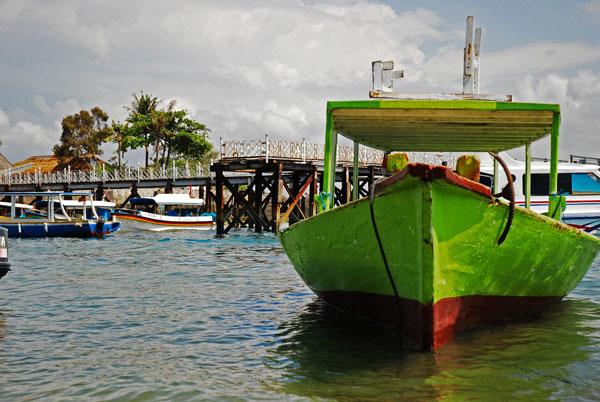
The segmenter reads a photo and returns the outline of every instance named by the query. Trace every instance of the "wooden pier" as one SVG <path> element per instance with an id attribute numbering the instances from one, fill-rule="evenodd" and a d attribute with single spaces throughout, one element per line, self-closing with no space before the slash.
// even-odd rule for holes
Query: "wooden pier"
<path id="1" fill-rule="evenodd" d="M 323 167 L 313 163 L 281 160 L 251 159 L 241 158 L 222 160 L 213 164 L 210 169 L 215 175 L 215 196 L 218 234 L 223 234 L 236 227 L 245 227 L 252 228 L 257 232 L 270 231 L 276 233 L 285 222 L 291 224 L 314 215 L 322 208 L 319 204 L 319 195 L 322 188 L 323 176 Z M 336 194 L 335 198 L 337 206 L 351 201 L 353 167 L 340 164 L 336 170 Z M 381 168 L 377 166 L 359 167 L 358 197 L 366 196 L 377 175 L 381 177 Z M 225 175 L 232 172 L 247 173 L 252 177 L 250 184 L 243 187 L 231 180 L 232 176 Z"/>
<path id="2" fill-rule="evenodd" d="M 0 191 L 94 191 L 96 199 L 101 200 L 107 190 L 129 189 L 129 194 L 121 206 L 130 198 L 139 196 L 138 190 L 145 188 L 161 189 L 167 194 L 178 188 L 198 187 L 199 197 L 204 199 L 206 212 L 215 212 L 217 216 L 216 227 L 218 234 L 228 233 L 232 228 L 248 227 L 258 232 L 268 231 L 277 232 L 281 226 L 287 223 L 291 224 L 314 215 L 320 208 L 319 199 L 323 186 L 323 145 L 303 142 L 271 141 L 266 136 L 265 140 L 220 142 L 220 159 L 209 166 L 198 166 L 193 169 L 173 166 L 156 170 L 128 167 L 119 171 L 100 169 L 85 172 L 66 170 L 62 172 L 22 174 L 17 172 L 4 173 L 0 177 Z M 335 202 L 338 206 L 352 200 L 353 155 L 355 151 L 350 147 L 338 146 L 339 164 L 336 170 Z M 356 194 L 360 197 L 367 195 L 376 177 L 381 175 L 382 151 L 361 148 L 359 155 L 360 164 Z"/>

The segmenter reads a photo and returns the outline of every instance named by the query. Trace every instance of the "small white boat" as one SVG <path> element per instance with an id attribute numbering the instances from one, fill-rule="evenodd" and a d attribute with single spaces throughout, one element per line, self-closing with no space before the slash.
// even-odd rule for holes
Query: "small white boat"
<path id="1" fill-rule="evenodd" d="M 180 229 L 192 229 L 196 230 L 209 229 L 213 228 L 215 221 L 215 215 L 211 214 L 203 213 L 204 200 L 190 197 L 188 194 L 159 194 L 153 197 L 143 197 L 131 198 L 128 202 L 131 208 L 120 208 L 114 209 L 111 213 L 122 225 L 122 230 L 143 230 L 158 231 Z"/>
<path id="2" fill-rule="evenodd" d="M 589 233 L 599 235 L 600 231 L 600 166 L 588 164 L 566 163 L 558 163 L 558 193 L 565 198 L 566 207 L 563 213 L 563 221 L 572 226 Z M 550 163 L 537 161 L 531 163 L 531 209 L 536 212 L 541 213 L 548 211 L 548 198 L 549 194 L 548 181 L 550 170 Z M 512 159 L 508 154 L 502 153 L 502 157 L 506 163 L 513 177 L 515 194 L 515 204 L 521 206 L 525 205 L 524 187 L 525 183 L 525 162 Z M 480 182 L 491 187 L 493 182 L 493 160 L 486 154 L 478 154 L 481 160 L 481 171 Z M 507 183 L 507 178 L 501 175 L 497 189 L 502 189 Z"/>

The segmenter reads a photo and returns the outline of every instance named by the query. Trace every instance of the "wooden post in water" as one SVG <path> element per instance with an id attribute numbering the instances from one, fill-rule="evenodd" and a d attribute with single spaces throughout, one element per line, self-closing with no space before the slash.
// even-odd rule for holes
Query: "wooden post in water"
<path id="1" fill-rule="evenodd" d="M 263 184 L 263 180 L 262 169 L 257 169 L 255 173 L 255 191 L 254 208 L 259 219 L 255 223 L 255 233 L 261 233 L 263 230 L 262 221 L 261 223 L 262 215 L 262 204 Z"/>
<path id="2" fill-rule="evenodd" d="M 280 207 L 281 207 L 280 200 L 281 195 L 282 191 L 282 164 L 279 162 L 277 162 L 273 173 L 273 184 L 272 207 L 272 226 L 271 231 L 276 233 L 279 229 Z"/>
<path id="3" fill-rule="evenodd" d="M 309 207 L 308 216 L 312 216 L 316 214 L 315 205 L 315 196 L 318 192 L 318 184 L 319 178 L 317 166 L 313 166 L 313 170 L 312 174 L 313 176 L 313 180 L 310 186 L 309 197 Z"/>
<path id="4" fill-rule="evenodd" d="M 220 164 L 216 164 L 216 215 L 217 215 L 216 222 L 216 228 L 217 234 L 224 234 L 224 207 L 223 184 L 223 168 Z"/>

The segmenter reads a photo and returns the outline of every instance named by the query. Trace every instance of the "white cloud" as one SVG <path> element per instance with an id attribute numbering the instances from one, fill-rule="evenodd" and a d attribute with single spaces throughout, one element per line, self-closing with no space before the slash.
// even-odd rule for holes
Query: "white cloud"
<path id="1" fill-rule="evenodd" d="M 593 0 L 584 4 L 583 7 L 586 14 L 597 22 L 600 23 L 600 0 Z"/>
<path id="2" fill-rule="evenodd" d="M 482 53 L 482 74 L 489 80 L 501 79 L 516 79 L 526 74 L 532 74 L 569 68 L 600 60 L 600 47 L 580 42 L 567 43 L 537 42 L 517 47 L 509 48 L 502 51 L 488 54 Z"/>
<path id="3" fill-rule="evenodd" d="M 52 146 L 59 142 L 55 131 L 27 121 L 18 121 L 13 124 L 4 111 L 0 108 L 0 137 L 2 144 L 0 151 L 10 162 L 15 163 L 33 155 L 46 155 L 51 153 Z"/>
<path id="4" fill-rule="evenodd" d="M 432 92 L 459 92 L 462 88 L 463 19 L 453 25 L 436 12 L 423 9 L 399 12 L 384 4 L 362 0 L 301 1 L 295 0 L 239 2 L 235 0 L 209 1 L 181 0 L 175 8 L 168 2 L 134 0 L 126 2 L 58 0 L 49 4 L 33 0 L 8 1 L 0 2 L 0 40 L 4 53 L 0 65 L 0 92 L 14 103 L 0 102 L 15 129 L 17 122 L 29 122 L 52 134 L 54 139 L 44 153 L 49 153 L 60 136 L 60 122 L 65 115 L 99 106 L 114 120 L 123 120 L 133 92 L 144 91 L 167 101 L 174 99 L 196 119 L 212 129 L 211 139 L 259 139 L 267 132 L 274 138 L 322 142 L 326 100 L 365 99 L 371 86 L 371 60 L 394 60 L 397 67 L 405 70 L 405 78 L 396 83 L 396 90 Z M 597 79 L 597 73 L 589 64 L 600 60 L 600 47 L 581 42 L 563 43 L 529 43 L 493 53 L 482 52 L 482 92 L 514 93 L 515 98 L 558 97 L 574 107 L 597 96 L 584 79 Z M 589 68 L 588 76 L 562 70 L 580 68 Z M 10 142 L 5 141 L 1 151 L 7 153 Z"/>
<path id="5" fill-rule="evenodd" d="M 565 158 L 571 154 L 591 156 L 596 156 L 600 150 L 598 144 L 598 127 L 600 127 L 600 116 L 598 112 L 600 108 L 600 99 L 597 94 L 600 93 L 600 74 L 596 74 L 590 71 L 579 71 L 573 75 L 566 75 L 550 74 L 537 78 L 529 74 L 524 76 L 518 81 L 515 96 L 519 101 L 530 101 L 560 104 L 561 111 L 560 143 L 559 147 L 561 157 Z"/>

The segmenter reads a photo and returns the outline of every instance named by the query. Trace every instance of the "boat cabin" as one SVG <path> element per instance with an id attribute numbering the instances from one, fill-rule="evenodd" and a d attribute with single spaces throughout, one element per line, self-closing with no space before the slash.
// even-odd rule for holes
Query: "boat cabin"
<path id="1" fill-rule="evenodd" d="M 193 198 L 186 194 L 159 194 L 153 197 L 140 197 L 132 198 L 128 201 L 132 209 L 140 211 L 159 215 L 184 217 L 187 216 L 200 216 L 204 211 L 204 199 Z"/>
<path id="2" fill-rule="evenodd" d="M 557 168 L 558 173 L 557 180 L 557 187 L 559 195 L 568 196 L 600 195 L 600 167 L 596 165 L 589 165 L 570 163 L 558 163 Z M 547 162 L 531 162 L 531 196 L 549 196 L 549 183 L 550 167 Z M 501 155 L 509 168 L 514 184 L 516 198 L 523 198 L 526 192 L 526 167 L 524 162 L 515 160 L 503 152 Z M 479 182 L 489 187 L 493 187 L 493 162 L 489 155 L 483 154 L 476 155 L 481 159 L 481 169 Z M 507 184 L 507 178 L 502 175 L 499 179 L 499 187 L 501 188 Z"/>

